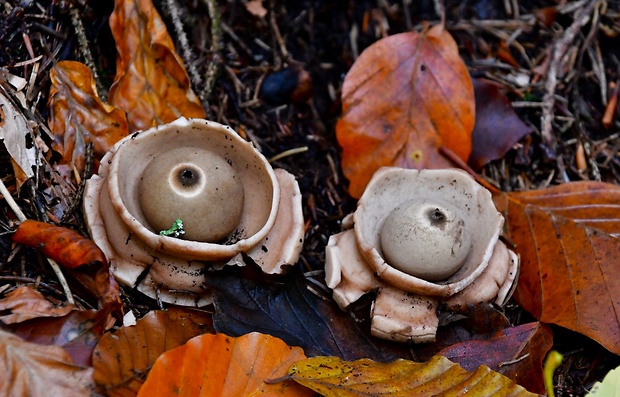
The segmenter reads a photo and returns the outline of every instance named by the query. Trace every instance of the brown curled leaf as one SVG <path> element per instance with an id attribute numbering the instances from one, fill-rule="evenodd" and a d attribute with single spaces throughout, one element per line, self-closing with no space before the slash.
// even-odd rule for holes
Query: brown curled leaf
<path id="1" fill-rule="evenodd" d="M 69 229 L 33 220 L 27 220 L 22 222 L 12 237 L 13 243 L 22 244 L 32 248 L 39 249 L 46 257 L 54 260 L 64 267 L 71 270 L 74 277 L 91 293 L 99 300 L 100 307 L 110 304 L 117 306 L 120 302 L 118 285 L 110 274 L 107 260 L 104 254 L 94 242 Z"/>
<path id="2" fill-rule="evenodd" d="M 191 89 L 189 79 L 182 60 L 175 51 L 174 44 L 163 21 L 150 0 L 136 0 L 130 1 L 116 0 L 114 10 L 110 18 L 110 27 L 116 43 L 117 50 L 116 75 L 109 94 L 109 103 L 126 111 L 130 132 L 149 128 L 153 126 L 170 122 L 182 116 L 200 118 L 205 118 L 205 113 L 199 100 Z"/>
<path id="3" fill-rule="evenodd" d="M 69 229 L 33 220 L 27 220 L 22 222 L 13 236 L 12 242 L 25 245 L 29 247 L 39 249 L 47 257 L 56 261 L 64 267 L 72 269 L 88 264 L 107 263 L 107 261 L 104 254 L 94 242 Z"/>
<path id="4" fill-rule="evenodd" d="M 62 154 L 61 164 L 70 164 L 74 166 L 80 171 L 84 171 L 86 147 L 89 143 L 93 143 L 93 150 L 97 163 L 114 144 L 128 134 L 128 125 L 124 111 L 102 102 L 98 95 L 91 70 L 84 64 L 73 61 L 60 61 L 50 71 L 51 86 L 48 105 L 49 109 L 49 125 L 54 135 L 53 148 Z"/>

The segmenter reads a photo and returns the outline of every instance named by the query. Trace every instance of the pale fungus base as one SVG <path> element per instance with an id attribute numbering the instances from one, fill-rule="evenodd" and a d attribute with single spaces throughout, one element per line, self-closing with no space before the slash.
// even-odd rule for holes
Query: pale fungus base
<path id="1" fill-rule="evenodd" d="M 274 170 L 252 144 L 241 139 L 231 128 L 205 120 L 180 118 L 174 122 L 132 135 L 118 142 L 102 160 L 99 173 L 87 181 L 84 200 L 86 220 L 91 236 L 107 256 L 114 276 L 122 283 L 162 301 L 190 306 L 201 306 L 210 303 L 209 291 L 203 285 L 208 272 L 231 264 L 244 265 L 243 256 L 247 255 L 268 273 L 280 273 L 284 265 L 296 263 L 303 244 L 304 225 L 299 188 L 293 176 L 284 170 Z M 159 231 L 168 229 L 176 219 L 182 219 L 186 233 L 180 238 L 160 235 Z"/>
<path id="2" fill-rule="evenodd" d="M 330 237 L 326 252 L 326 283 L 333 291 L 334 300 L 344 309 L 363 295 L 374 290 L 378 294 L 372 308 L 371 332 L 376 336 L 397 341 L 429 342 L 434 339 L 438 323 L 436 310 L 440 301 L 454 310 L 463 310 L 467 305 L 493 301 L 501 305 L 509 298 L 518 272 L 518 257 L 498 240 L 504 219 L 495 208 L 490 193 L 461 170 L 415 170 L 385 167 L 376 172 L 359 201 L 357 210 L 342 222 L 347 230 Z"/>

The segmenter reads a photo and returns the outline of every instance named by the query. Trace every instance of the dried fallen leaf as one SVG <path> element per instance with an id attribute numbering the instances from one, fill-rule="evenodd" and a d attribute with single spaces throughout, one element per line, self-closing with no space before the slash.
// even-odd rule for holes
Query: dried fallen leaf
<path id="1" fill-rule="evenodd" d="M 476 169 L 480 169 L 489 161 L 502 158 L 520 139 L 532 132 L 532 128 L 523 122 L 516 114 L 508 98 L 501 92 L 501 88 L 497 83 L 483 79 L 473 79 L 476 107 L 476 118 L 472 136 L 472 151 L 468 161 L 469 165 Z"/>
<path id="2" fill-rule="evenodd" d="M 92 142 L 95 159 L 100 160 L 107 151 L 119 140 L 128 134 L 128 126 L 124 111 L 104 103 L 99 98 L 91 71 L 86 65 L 73 61 L 60 61 L 50 70 L 50 77 L 51 85 L 48 104 L 49 110 L 49 126 L 54 135 L 53 148 L 62 154 L 63 158 L 61 163 L 73 166 L 79 171 L 84 170 L 86 146 Z"/>
<path id="3" fill-rule="evenodd" d="M 74 363 L 85 366 L 90 366 L 92 353 L 96 343 L 105 330 L 110 320 L 112 304 L 99 311 L 91 310 L 79 310 L 73 305 L 57 306 L 44 297 L 41 293 L 29 286 L 21 286 L 10 292 L 4 299 L 0 300 L 0 320 L 7 325 L 7 329 L 25 340 L 43 345 L 54 345 L 62 347 L 71 357 Z"/>
<path id="4" fill-rule="evenodd" d="M 112 304 L 108 306 L 100 310 L 74 310 L 65 316 L 61 317 L 41 317 L 8 326 L 7 329 L 26 341 L 44 345 L 53 345 L 61 347 L 69 354 L 75 364 L 83 366 L 92 366 L 92 353 L 99 339 L 109 326 Z"/>
<path id="5" fill-rule="evenodd" d="M 0 321 L 7 325 L 21 322 L 40 317 L 61 317 L 76 309 L 75 305 L 56 305 L 48 300 L 38 291 L 29 286 L 20 286 L 6 295 L 0 302 Z"/>
<path id="6" fill-rule="evenodd" d="M 440 326 L 437 333 L 435 343 L 428 345 L 423 349 L 433 352 L 430 355 L 426 354 L 422 356 L 422 360 L 427 360 L 442 349 L 461 342 L 465 342 L 476 339 L 488 339 L 493 334 L 501 331 L 511 326 L 510 322 L 503 312 L 493 305 L 489 303 L 482 303 L 468 307 L 466 311 L 456 314 L 451 312 L 443 313 L 448 318 L 442 321 L 440 316 L 440 324 L 450 324 L 444 327 Z M 464 318 L 454 321 L 448 321 L 454 316 L 464 315 Z"/>
<path id="7" fill-rule="evenodd" d="M 103 253 L 95 243 L 70 229 L 32 220 L 27 220 L 21 223 L 12 237 L 13 243 L 23 244 L 29 247 L 40 249 L 45 256 L 56 261 L 61 265 L 69 269 L 75 269 L 74 275 L 91 292 L 99 299 L 101 308 L 109 303 L 120 303 L 118 286 L 110 274 L 108 263 Z"/>
<path id="8" fill-rule="evenodd" d="M 367 359 L 363 359 L 352 362 L 347 362 L 335 357 L 316 357 L 303 360 L 293 365 L 284 379 L 291 379 L 316 391 L 326 397 L 367 396 L 454 396 L 458 395 L 473 396 L 535 396 L 502 375 L 492 371 L 487 366 L 480 366 L 473 372 L 469 372 L 442 356 L 435 356 L 426 363 L 418 363 L 406 360 L 398 360 L 391 363 L 377 363 Z"/>
<path id="9" fill-rule="evenodd" d="M 16 176 L 21 176 L 18 181 L 18 188 L 30 177 L 34 175 L 32 167 L 37 165 L 35 148 L 26 148 L 26 137 L 29 133 L 30 129 L 25 118 L 22 114 L 4 95 L 0 94 L 0 140 L 2 140 L 12 160 L 13 169 Z"/>
<path id="10" fill-rule="evenodd" d="M 455 344 L 442 350 L 439 354 L 462 366 L 466 370 L 473 371 L 481 365 L 485 365 L 511 379 L 531 392 L 544 393 L 545 391 L 542 373 L 542 362 L 546 354 L 552 346 L 553 340 L 552 332 L 548 326 L 535 322 L 505 329 L 484 340 L 473 340 Z"/>
<path id="11" fill-rule="evenodd" d="M 46 346 L 25 342 L 13 334 L 0 330 L 0 380 L 0 395 L 5 396 L 90 396 L 93 388 L 91 377 L 92 369 L 78 366 L 74 364 L 69 356 L 62 348 L 55 346 Z"/>
<path id="12" fill-rule="evenodd" d="M 186 343 L 189 339 L 206 332 L 212 332 L 211 319 L 205 313 L 193 310 L 180 308 L 171 308 L 166 311 L 154 311 L 137 321 L 135 326 L 122 327 L 113 334 L 108 333 L 101 338 L 93 354 L 94 379 L 98 387 L 104 391 L 107 396 L 135 396 L 156 359 L 164 352 Z"/>
<path id="13" fill-rule="evenodd" d="M 300 346 L 308 356 L 321 355 L 332 355 L 351 360 L 364 357 L 368 357 L 378 361 L 390 361 L 398 357 L 408 357 L 406 345 L 390 343 L 371 337 L 367 327 L 363 330 L 350 315 L 344 312 L 330 299 L 323 299 L 311 290 L 311 286 L 300 272 L 293 272 L 283 284 L 266 281 L 262 282 L 250 279 L 256 277 L 246 273 L 250 270 L 244 269 L 245 275 L 217 273 L 209 275 L 206 281 L 208 286 L 213 289 L 215 311 L 214 316 L 215 331 L 234 336 L 238 336 L 255 331 L 266 333 L 278 337 L 291 346 Z"/>
<path id="14" fill-rule="evenodd" d="M 291 381 L 268 384 L 263 381 L 285 375 L 292 364 L 305 358 L 302 348 L 288 346 L 281 339 L 258 333 L 251 333 L 240 337 L 234 338 L 221 334 L 197 336 L 185 344 L 163 354 L 158 358 L 137 396 L 204 396 L 215 397 L 224 396 L 237 397 L 262 395 L 275 396 L 314 396 L 312 391 Z"/>
<path id="15" fill-rule="evenodd" d="M 406 168 L 445 168 L 451 166 L 450 162 L 439 153 L 440 147 L 445 146 L 466 162 L 470 154 L 475 106 L 472 83 L 465 65 L 459 56 L 456 42 L 442 26 L 438 25 L 423 33 L 412 32 L 393 35 L 374 43 L 362 53 L 346 76 L 342 91 L 343 115 L 336 127 L 337 138 L 343 149 L 342 164 L 344 174 L 350 180 L 349 193 L 355 197 L 360 197 L 366 185 L 375 171 L 382 166 L 398 166 Z"/>
<path id="16" fill-rule="evenodd" d="M 573 182 L 545 189 L 498 195 L 494 198 L 497 208 L 506 216 L 507 228 L 507 238 L 516 245 L 515 250 L 521 257 L 520 277 L 514 297 L 519 304 L 542 322 L 557 324 L 590 337 L 614 353 L 620 354 L 620 280 L 617 276 L 618 263 L 620 263 L 620 186 L 597 182 Z"/>
<path id="17" fill-rule="evenodd" d="M 26 220 L 20 224 L 18 228 L 12 237 L 12 243 L 23 244 L 32 248 L 37 248 L 41 250 L 45 256 L 55 260 L 64 267 L 72 269 L 85 265 L 106 264 L 107 262 L 105 256 L 95 243 L 72 230 L 42 222 L 31 220 Z"/>
<path id="18" fill-rule="evenodd" d="M 110 25 L 118 51 L 114 83 L 110 89 L 109 103 L 126 111 L 130 131 L 142 130 L 161 124 L 170 122 L 182 116 L 204 118 L 205 113 L 198 99 L 191 89 L 189 79 L 181 58 L 176 54 L 173 43 L 161 18 L 150 0 L 136 0 L 130 1 L 116 0 L 114 10 L 110 18 Z"/>

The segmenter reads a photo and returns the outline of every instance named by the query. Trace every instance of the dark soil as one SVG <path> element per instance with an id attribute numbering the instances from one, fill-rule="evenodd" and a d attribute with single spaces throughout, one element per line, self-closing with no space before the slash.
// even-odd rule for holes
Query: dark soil
<path id="1" fill-rule="evenodd" d="M 249 139 L 269 158 L 295 148 L 306 147 L 306 151 L 285 156 L 272 164 L 294 173 L 301 187 L 307 229 L 305 246 L 300 263 L 306 272 L 323 269 L 324 248 L 330 235 L 340 231 L 340 220 L 355 208 L 356 201 L 347 194 L 347 182 L 340 169 L 340 151 L 334 131 L 340 110 L 340 90 L 345 75 L 361 51 L 383 37 L 439 22 L 433 0 L 415 1 L 264 1 L 270 12 L 264 19 L 252 15 L 241 0 L 217 1 L 222 31 L 219 52 L 213 52 L 212 23 L 204 0 L 183 0 L 177 4 L 189 43 L 187 54 L 179 49 L 187 65 L 196 68 L 201 81 L 193 80 L 195 92 L 202 93 L 203 104 L 210 119 L 227 124 Z M 516 1 L 467 0 L 446 2 L 446 25 L 455 38 L 472 75 L 487 77 L 503 84 L 510 99 L 521 104 L 515 110 L 536 131 L 516 145 L 505 157 L 486 166 L 480 173 L 505 191 L 534 189 L 567 181 L 589 179 L 618 183 L 620 176 L 619 140 L 620 125 L 616 120 L 607 128 L 600 123 L 607 104 L 601 98 L 602 85 L 610 95 L 619 76 L 619 2 L 610 0 L 597 16 L 596 25 L 585 24 L 569 47 L 571 60 L 561 67 L 556 92 L 555 118 L 553 122 L 555 156 L 550 156 L 541 137 L 541 107 L 523 105 L 544 99 L 548 54 L 574 20 L 574 12 L 557 15 L 544 7 L 558 6 L 559 1 L 528 0 Z M 12 0 L 0 2 L 0 67 L 34 82 L 26 116 L 43 127 L 46 123 L 50 68 L 58 60 L 84 60 L 70 17 L 71 8 L 78 10 L 100 79 L 98 85 L 103 98 L 115 74 L 115 47 L 107 21 L 114 2 L 107 0 Z M 0 150 L 0 175 L 30 218 L 61 224 L 84 232 L 77 186 L 67 186 L 52 177 L 48 167 L 42 167 L 36 179 L 28 181 L 17 193 L 8 154 Z M 555 348 L 565 354 L 566 359 L 556 374 L 557 396 L 581 395 L 608 371 L 620 363 L 618 357 L 576 333 L 555 328 Z M 44 292 L 61 296 L 59 286 L 46 266 L 21 254 L 13 256 L 9 233 L 14 230 L 15 216 L 3 200 L 0 205 L 0 287 L 30 280 L 39 283 Z M 126 304 L 141 313 L 158 307 L 152 302 L 125 290 Z M 179 39 L 167 1 L 154 0 L 174 39 Z M 512 303 L 505 311 L 515 325 L 532 319 Z M 536 78 L 524 85 L 515 84 L 508 78 L 522 70 Z M 218 70 L 207 92 L 204 77 L 211 66 Z M 536 17 L 520 31 L 508 22 L 528 20 L 528 14 Z M 31 64 L 19 65 L 32 57 L 42 56 L 38 71 Z M 507 9 L 503 3 L 518 4 L 518 12 Z M 512 36 L 512 43 L 503 55 L 504 44 Z M 595 73 L 601 65 L 605 80 Z M 52 165 L 58 158 L 57 153 L 48 159 Z M 586 160 L 585 169 L 580 162 L 580 155 Z M 304 84 L 309 74 L 313 84 Z"/>

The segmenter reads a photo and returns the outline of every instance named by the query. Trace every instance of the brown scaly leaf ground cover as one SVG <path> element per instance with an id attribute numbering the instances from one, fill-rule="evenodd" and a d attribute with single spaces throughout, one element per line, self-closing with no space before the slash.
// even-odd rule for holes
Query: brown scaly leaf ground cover
<path id="1" fill-rule="evenodd" d="M 263 6 L 270 11 L 264 16 L 244 1 L 165 1 L 155 2 L 185 62 L 193 86 L 209 118 L 231 126 L 254 143 L 275 165 L 294 173 L 300 184 L 307 227 L 305 244 L 300 263 L 307 276 L 321 286 L 325 246 L 330 235 L 340 230 L 340 220 L 355 207 L 340 168 L 341 155 L 333 129 L 340 114 L 340 91 L 344 76 L 364 48 L 388 35 L 423 27 L 439 21 L 442 6 L 448 31 L 454 36 L 472 77 L 483 77 L 500 83 L 522 119 L 534 130 L 500 159 L 489 163 L 481 172 L 491 182 L 505 191 L 530 190 L 575 180 L 620 181 L 619 124 L 614 115 L 620 64 L 617 58 L 620 4 L 616 2 L 577 1 L 567 2 L 538 0 L 494 2 L 486 0 L 458 1 L 367 1 L 345 2 L 314 1 L 264 2 Z M 108 23 L 113 1 L 3 1 L 0 22 L 0 78 L 7 72 L 26 79 L 24 116 L 45 132 L 51 67 L 55 61 L 70 59 L 92 64 L 99 92 L 104 98 L 115 72 L 115 48 Z M 14 175 L 8 153 L 0 148 L 0 176 L 29 218 L 57 223 L 85 233 L 80 206 L 80 187 L 53 176 L 46 164 L 16 192 L 19 175 Z M 584 337 L 558 328 L 555 332 L 555 347 L 567 355 L 555 378 L 558 395 L 582 395 L 589 386 L 618 364 L 618 358 Z M 0 203 L 0 218 L 3 234 L 0 240 L 0 290 L 7 291 L 22 283 L 36 283 L 43 292 L 62 301 L 63 294 L 48 266 L 35 256 L 13 251 L 9 238 L 16 217 L 4 202 Z M 140 315 L 157 308 L 157 304 L 129 291 L 123 293 L 124 304 Z M 514 304 L 505 309 L 512 324 L 528 323 L 532 317 Z M 76 291 L 77 302 L 87 308 L 97 304 Z M 19 103 L 17 91 L 3 78 L 3 87 Z M 49 152 L 47 162 L 58 163 L 60 154 Z M 43 134 L 39 147 L 52 144 Z M 312 91 L 304 82 L 310 76 Z"/>

